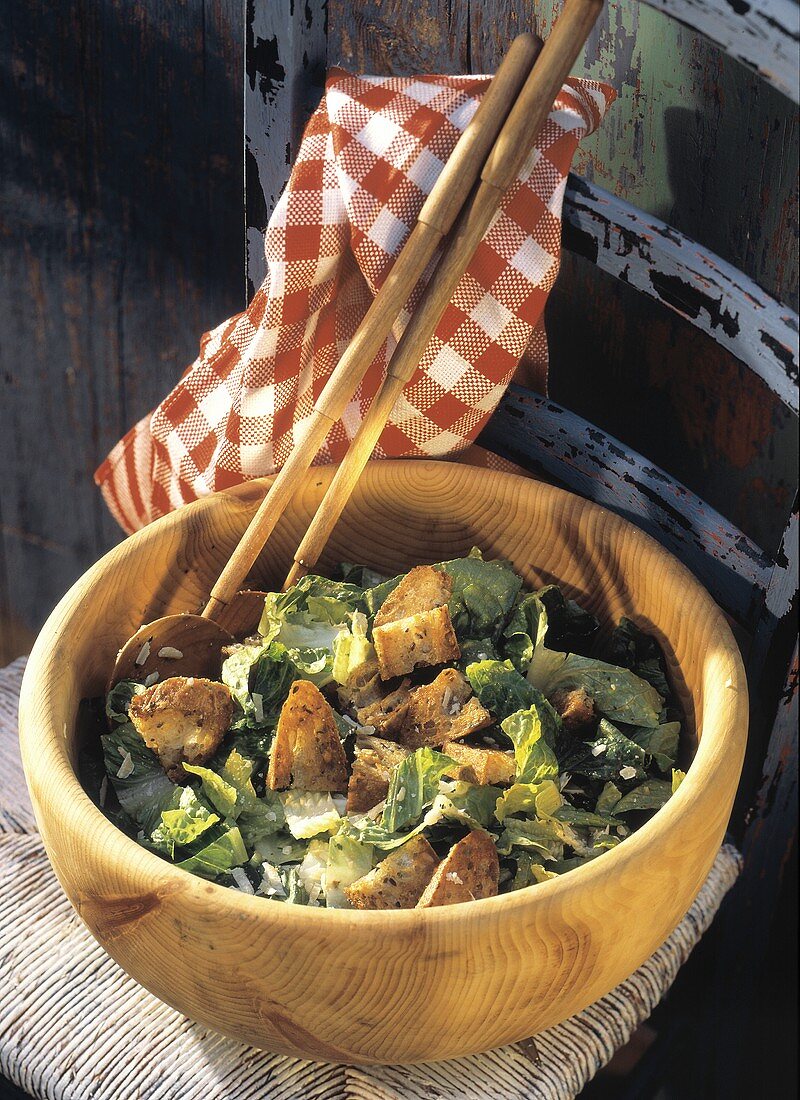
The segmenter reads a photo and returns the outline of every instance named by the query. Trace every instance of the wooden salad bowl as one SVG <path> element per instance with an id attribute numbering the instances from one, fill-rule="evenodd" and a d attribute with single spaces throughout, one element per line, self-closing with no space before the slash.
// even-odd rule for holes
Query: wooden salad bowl
<path id="1" fill-rule="evenodd" d="M 287 906 L 211 884 L 164 862 L 118 831 L 84 793 L 77 777 L 76 715 L 81 699 L 101 695 L 118 648 L 140 624 L 167 613 L 199 608 L 267 488 L 270 478 L 206 498 L 152 524 L 110 551 L 73 586 L 51 615 L 33 649 L 23 683 L 20 716 L 22 755 L 41 835 L 56 874 L 74 907 L 107 952 L 142 985 L 187 1016 L 244 1043 L 325 1062 L 400 1063 L 453 1057 L 521 1040 L 572 1015 L 627 978 L 672 932 L 700 890 L 723 838 L 742 765 L 747 729 L 747 687 L 739 651 L 721 611 L 686 568 L 645 534 L 610 512 L 554 487 L 521 477 L 442 462 L 371 462 L 344 512 L 321 563 L 321 572 L 344 559 L 392 572 L 465 554 L 475 544 L 489 557 L 509 557 L 529 587 L 556 581 L 610 627 L 624 613 L 655 635 L 664 648 L 690 729 L 684 751 L 692 766 L 675 796 L 639 831 L 593 862 L 560 877 L 520 891 L 462 905 L 418 911 L 349 911 Z M 332 476 L 331 469 L 311 469 L 252 573 L 249 588 L 277 588 Z"/>

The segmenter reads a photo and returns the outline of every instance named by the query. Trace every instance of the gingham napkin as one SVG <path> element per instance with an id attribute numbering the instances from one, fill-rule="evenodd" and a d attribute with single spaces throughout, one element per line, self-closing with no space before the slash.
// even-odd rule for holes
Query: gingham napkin
<path id="1" fill-rule="evenodd" d="M 277 470 L 285 461 L 315 401 L 393 263 L 455 142 L 475 111 L 490 78 L 473 76 L 365 77 L 332 70 L 322 102 L 310 120 L 288 184 L 271 217 L 264 241 L 269 272 L 247 310 L 203 336 L 198 358 L 155 411 L 139 422 L 115 447 L 94 476 L 113 514 L 128 532 L 195 498 Z M 374 457 L 446 456 L 468 447 L 496 406 L 523 355 L 546 366 L 547 348 L 541 314 L 559 268 L 562 200 L 569 166 L 579 140 L 597 126 L 615 95 L 608 85 L 572 78 L 563 87 L 536 146 L 470 264 L 415 373 L 395 406 Z M 320 465 L 341 460 L 383 378 L 386 362 L 429 276 L 427 272 L 316 460 Z"/>

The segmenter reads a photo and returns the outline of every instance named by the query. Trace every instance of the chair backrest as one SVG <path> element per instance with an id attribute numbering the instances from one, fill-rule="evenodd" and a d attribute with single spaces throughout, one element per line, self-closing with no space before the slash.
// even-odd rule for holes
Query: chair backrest
<path id="1" fill-rule="evenodd" d="M 777 549 L 766 549 L 665 470 L 561 404 L 519 387 L 511 387 L 480 439 L 485 445 L 624 515 L 653 535 L 691 568 L 730 617 L 745 654 L 753 698 L 751 748 L 734 823 L 750 867 L 759 869 L 759 904 L 768 915 L 781 884 L 782 869 L 796 833 L 797 742 L 796 735 L 797 654 L 795 617 L 798 583 L 798 522 L 796 496 Z M 437 66 L 442 51 L 432 41 L 454 43 L 443 68 L 471 68 L 477 42 L 494 42 L 493 53 L 527 20 L 526 2 L 448 7 L 447 27 L 439 27 L 433 4 L 421 4 L 404 35 L 398 2 L 389 0 L 378 10 L 367 1 L 308 0 L 302 7 L 289 0 L 255 0 L 247 33 L 246 136 L 249 279 L 256 286 L 263 275 L 263 232 L 267 213 L 285 183 L 305 116 L 320 94 L 325 65 L 342 59 L 327 52 L 329 39 L 341 45 L 359 37 L 348 53 L 362 71 L 418 71 Z M 584 178 L 571 175 L 564 204 L 564 248 L 677 315 L 711 339 L 725 355 L 762 382 L 779 407 L 798 416 L 798 315 L 741 271 L 674 228 Z M 757 5 L 719 0 L 646 0 L 650 5 L 703 36 L 796 103 L 799 96 L 797 52 L 800 8 L 794 0 L 763 0 Z"/>

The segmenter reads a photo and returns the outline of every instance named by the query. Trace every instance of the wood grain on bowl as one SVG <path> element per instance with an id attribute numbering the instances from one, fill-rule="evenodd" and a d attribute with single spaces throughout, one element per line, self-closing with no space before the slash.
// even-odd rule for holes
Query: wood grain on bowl
<path id="1" fill-rule="evenodd" d="M 722 614 L 689 572 L 650 538 L 612 514 L 551 486 L 513 475 L 440 462 L 380 462 L 368 466 L 322 558 L 323 571 L 341 560 L 360 561 L 389 573 L 465 554 L 476 543 L 490 557 L 509 557 L 529 587 L 557 580 L 607 625 L 625 613 L 657 636 L 666 653 L 697 750 L 685 781 L 667 806 L 617 848 L 576 871 L 524 890 L 457 906 L 396 912 L 328 910 L 278 904 L 201 881 L 138 847 L 106 820 L 80 787 L 75 773 L 77 708 L 81 698 L 101 694 L 119 645 L 147 618 L 199 606 L 267 487 L 269 479 L 204 499 L 154 523 L 110 552 L 79 581 L 55 609 L 33 649 L 23 685 L 20 722 L 23 759 L 41 833 L 54 868 L 72 903 L 109 953 L 143 985 L 190 1017 L 243 1042 L 319 1060 L 392 1063 L 448 1058 L 522 1039 L 578 1011 L 629 975 L 672 931 L 700 889 L 722 839 L 740 772 L 746 737 L 747 689 L 738 650 Z M 311 471 L 253 571 L 249 587 L 266 591 L 279 586 L 302 535 L 333 474 L 327 469 Z"/>

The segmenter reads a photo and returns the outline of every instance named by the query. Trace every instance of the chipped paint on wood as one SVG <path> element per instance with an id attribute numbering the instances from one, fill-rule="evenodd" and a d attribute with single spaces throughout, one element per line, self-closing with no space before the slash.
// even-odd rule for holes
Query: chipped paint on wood
<path id="1" fill-rule="evenodd" d="M 695 30 L 724 49 L 727 54 L 749 67 L 796 102 L 800 99 L 797 56 L 800 39 L 800 9 L 794 0 L 661 0 L 643 0 L 650 6 L 665 12 L 671 18 Z"/>
<path id="2" fill-rule="evenodd" d="M 247 236 L 247 274 L 249 295 L 262 282 L 265 272 L 263 234 L 270 214 L 289 177 L 306 120 L 318 102 L 324 86 L 327 50 L 327 0 L 305 0 L 301 5 L 292 0 L 247 0 L 245 59 L 245 197 Z"/>
<path id="3" fill-rule="evenodd" d="M 529 468 L 541 471 L 582 495 L 627 517 L 662 543 L 694 572 L 722 607 L 747 628 L 754 629 L 774 564 L 765 552 L 696 495 L 642 457 L 575 414 L 534 393 L 512 385 L 479 439 L 481 443 Z"/>
<path id="4" fill-rule="evenodd" d="M 564 246 L 599 265 L 603 269 L 674 310 L 731 351 L 765 381 L 771 390 L 795 413 L 798 409 L 798 315 L 765 293 L 743 273 L 655 217 L 643 213 L 621 199 L 573 174 L 569 180 L 564 205 Z"/>

